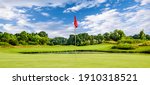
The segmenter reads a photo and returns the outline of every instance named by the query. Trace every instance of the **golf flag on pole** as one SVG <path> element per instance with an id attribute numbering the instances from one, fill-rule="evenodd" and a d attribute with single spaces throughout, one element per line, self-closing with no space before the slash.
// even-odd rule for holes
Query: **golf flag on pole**
<path id="1" fill-rule="evenodd" d="M 78 27 L 78 23 L 75 15 L 74 18 L 74 27 L 77 28 Z"/>

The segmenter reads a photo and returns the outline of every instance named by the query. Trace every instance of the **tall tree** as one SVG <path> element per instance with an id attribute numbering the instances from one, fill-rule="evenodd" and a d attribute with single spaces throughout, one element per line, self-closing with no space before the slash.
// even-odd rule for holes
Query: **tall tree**
<path id="1" fill-rule="evenodd" d="M 143 29 L 141 32 L 140 30 L 139 38 L 143 40 L 147 39 L 146 38 L 146 36 Z"/>
<path id="2" fill-rule="evenodd" d="M 102 43 L 104 39 L 104 36 L 100 34 L 99 33 L 96 37 L 96 39 L 98 42 L 98 44 Z"/>
<path id="3" fill-rule="evenodd" d="M 0 31 L 0 42 L 1 40 L 1 39 L 3 35 L 2 31 L 1 33 Z"/>
<path id="4" fill-rule="evenodd" d="M 19 41 L 22 40 L 22 41 L 26 41 L 27 43 L 28 39 L 28 33 L 26 31 L 22 31 L 20 34 Z"/>
<path id="5" fill-rule="evenodd" d="M 134 39 L 139 39 L 140 38 L 139 35 L 140 34 L 136 34 L 132 36 Z"/>
<path id="6" fill-rule="evenodd" d="M 110 33 L 107 32 L 103 34 L 105 41 L 109 41 L 110 39 Z"/>
<path id="7" fill-rule="evenodd" d="M 125 33 L 121 30 L 114 30 L 114 32 L 110 34 L 110 38 L 115 41 L 121 40 L 121 38 L 125 37 Z"/>
<path id="8" fill-rule="evenodd" d="M 48 34 L 44 31 L 42 31 L 37 34 L 41 37 L 48 37 Z"/>
<path id="9" fill-rule="evenodd" d="M 9 41 L 11 38 L 10 34 L 6 32 L 4 32 L 4 34 L 2 36 L 1 41 L 4 42 L 8 42 L 9 44 Z"/>
<path id="10" fill-rule="evenodd" d="M 52 39 L 53 44 L 56 45 L 66 45 L 67 43 L 67 39 L 63 37 L 54 37 L 56 38 Z"/>
<path id="11" fill-rule="evenodd" d="M 147 40 L 150 40 L 150 35 L 147 34 L 146 37 Z"/>

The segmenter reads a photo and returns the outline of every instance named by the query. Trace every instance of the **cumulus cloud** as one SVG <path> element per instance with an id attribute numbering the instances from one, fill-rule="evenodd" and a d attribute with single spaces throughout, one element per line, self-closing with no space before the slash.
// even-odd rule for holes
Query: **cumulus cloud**
<path id="1" fill-rule="evenodd" d="M 97 6 L 101 5 L 99 4 L 105 2 L 107 0 L 82 0 L 82 1 L 78 3 L 74 6 L 65 10 L 64 9 L 64 13 L 71 12 L 75 12 L 80 10 L 84 8 L 91 8 Z"/>
<path id="2" fill-rule="evenodd" d="M 53 37 L 51 38 L 58 36 L 56 37 L 60 36 L 63 36 L 67 38 L 67 36 L 68 38 L 70 34 L 73 33 L 73 29 L 74 29 L 72 25 L 72 24 L 65 25 L 63 22 L 64 21 L 56 21 L 58 22 L 53 21 L 43 22 L 38 22 L 34 23 L 23 21 L 25 20 L 21 20 L 19 21 L 18 21 L 16 25 L 10 24 L 0 24 L 1 29 L 0 30 L 1 31 L 3 31 L 11 33 L 18 33 L 22 31 L 26 31 L 31 33 L 32 32 L 37 32 L 44 31 L 48 33 L 49 37 Z"/>
<path id="3" fill-rule="evenodd" d="M 68 37 L 72 32 L 73 34 L 73 28 L 72 24 L 65 25 L 63 21 L 57 21 L 37 22 L 31 22 L 30 18 L 29 17 L 30 15 L 26 13 L 26 10 L 22 9 L 16 9 L 19 7 L 24 7 L 31 8 L 34 6 L 36 6 L 35 10 L 38 10 L 42 8 L 40 7 L 63 7 L 67 4 L 75 3 L 74 4 L 76 5 L 72 7 L 65 10 L 64 12 L 73 12 L 78 11 L 84 8 L 90 8 L 98 6 L 102 3 L 103 3 L 107 0 L 43 0 L 0 0 L 0 19 L 11 21 L 16 24 L 8 23 L 7 24 L 1 23 L 0 26 L 0 31 L 4 31 L 12 33 L 15 33 L 23 31 L 32 32 L 46 31 L 49 35 L 49 37 L 53 37 L 60 36 Z M 105 9 L 103 13 L 92 15 L 86 16 L 83 21 L 79 22 L 80 27 L 81 27 L 80 31 L 83 30 L 83 32 L 87 32 L 84 30 L 88 30 L 86 31 L 91 34 L 95 34 L 113 31 L 115 29 L 121 29 L 125 31 L 128 34 L 138 33 L 140 30 L 144 29 L 147 33 L 149 32 L 150 34 L 150 10 L 146 9 L 142 9 L 138 8 L 137 10 L 137 6 L 133 6 L 124 10 L 128 12 L 119 12 L 115 9 L 111 10 L 109 9 Z M 141 2 L 141 5 L 145 5 L 149 3 L 150 0 L 136 0 L 137 2 Z M 42 13 L 40 13 L 44 16 L 48 16 L 50 15 L 44 12 Z M 137 11 L 128 11 L 126 10 L 131 10 L 134 9 Z M 110 5 L 106 5 L 106 7 L 108 6 Z"/>
<path id="4" fill-rule="evenodd" d="M 150 4 L 150 0 L 135 0 L 136 2 L 140 2 L 142 4 L 140 5 L 145 5 Z"/>
<path id="5" fill-rule="evenodd" d="M 21 16 L 19 15 L 22 14 L 23 16 L 23 12 L 25 17 L 25 14 L 26 10 L 20 9 L 16 9 L 19 7 L 25 7 L 30 8 L 34 6 L 38 7 L 36 8 L 43 7 L 62 7 L 66 5 L 67 4 L 73 2 L 71 3 L 78 1 L 76 0 L 70 0 L 72 1 L 68 0 L 43 0 L 45 1 L 41 0 L 0 0 L 0 13 L 1 11 L 0 15 L 0 19 L 10 20 L 14 19 Z M 42 15 L 47 16 L 49 15 L 45 13 L 41 13 L 43 14 Z"/>
<path id="6" fill-rule="evenodd" d="M 25 7 L 30 8 L 34 6 L 38 7 L 36 8 L 43 7 L 62 7 L 69 3 L 72 3 L 78 1 L 76 0 L 70 0 L 72 1 L 68 0 L 43 0 L 45 1 L 41 0 L 0 0 L 0 13 L 1 11 L 0 15 L 0 19 L 6 19 L 4 20 L 8 19 L 6 20 L 16 19 L 14 18 L 21 16 L 19 15 L 24 13 L 24 16 L 26 11 L 27 10 L 20 9 L 16 9 L 19 7 Z M 49 15 L 45 13 L 44 13 L 41 14 L 47 16 Z"/>
<path id="7" fill-rule="evenodd" d="M 150 10 L 143 9 L 135 11 L 136 12 L 131 11 L 133 12 L 128 11 L 130 12 L 125 12 L 123 13 L 119 12 L 115 9 L 111 10 L 102 12 L 104 13 L 99 14 L 86 16 L 86 18 L 81 23 L 81 24 L 84 29 L 89 29 L 88 33 L 93 34 L 103 33 L 112 31 L 116 29 L 120 29 L 124 31 L 125 31 L 126 34 L 130 35 L 137 33 L 143 29 L 146 33 L 150 33 L 150 15 L 149 17 L 150 13 Z"/>
<path id="8" fill-rule="evenodd" d="M 0 5 L 2 5 L 6 6 L 7 5 L 9 7 L 25 7 L 40 6 L 40 7 L 44 6 L 57 7 L 57 6 L 61 7 L 66 5 L 68 3 L 73 2 L 78 0 L 43 0 L 45 1 L 41 0 L 0 0 Z"/>
<path id="9" fill-rule="evenodd" d="M 38 7 L 36 8 L 47 7 L 63 7 L 67 4 L 74 3 L 78 0 L 43 0 L 45 1 L 39 0 L 0 0 L 0 19 L 7 20 L 11 21 L 11 23 L 1 23 L 0 26 L 0 31 L 3 31 L 11 33 L 17 33 L 22 31 L 33 32 L 46 31 L 49 35 L 49 37 L 53 37 L 60 36 L 68 37 L 68 35 L 72 33 L 73 26 L 69 24 L 67 25 L 66 25 L 61 21 L 57 21 L 39 22 L 31 22 L 30 18 L 28 17 L 32 15 L 30 15 L 26 13 L 26 10 L 22 9 L 18 9 L 18 7 L 23 7 L 32 8 L 34 6 Z M 44 12 L 40 13 L 44 16 L 49 16 L 49 14 Z M 13 25 L 12 23 L 13 21 Z"/>
<path id="10" fill-rule="evenodd" d="M 33 23 L 29 23 L 25 26 L 27 26 L 33 29 L 34 32 L 38 32 L 43 31 L 47 32 L 49 35 L 49 37 L 55 37 L 58 36 L 56 37 L 61 36 L 68 37 L 72 32 L 73 34 L 73 29 L 74 29 L 72 25 L 73 24 L 69 24 L 67 25 L 62 22 L 64 21 L 56 21 L 58 22 L 54 21 L 49 21 L 47 22 L 41 22 Z"/>
<path id="11" fill-rule="evenodd" d="M 18 16 L 17 15 L 14 11 L 11 10 L 13 9 L 2 7 L 0 9 L 1 14 L 0 12 L 0 18 L 3 19 L 10 20 Z"/>

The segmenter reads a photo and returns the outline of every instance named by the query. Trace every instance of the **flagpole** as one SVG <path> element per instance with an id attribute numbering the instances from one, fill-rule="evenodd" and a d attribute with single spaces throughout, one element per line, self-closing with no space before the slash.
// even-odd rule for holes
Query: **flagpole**
<path id="1" fill-rule="evenodd" d="M 75 54 L 76 52 L 76 29 L 78 26 L 77 20 L 75 15 L 74 17 L 74 28 L 75 40 Z"/>
<path id="2" fill-rule="evenodd" d="M 75 37 L 75 47 L 76 45 L 76 27 L 74 31 Z"/>
<path id="3" fill-rule="evenodd" d="M 76 53 L 76 28 L 74 29 L 75 39 L 75 55 Z"/>

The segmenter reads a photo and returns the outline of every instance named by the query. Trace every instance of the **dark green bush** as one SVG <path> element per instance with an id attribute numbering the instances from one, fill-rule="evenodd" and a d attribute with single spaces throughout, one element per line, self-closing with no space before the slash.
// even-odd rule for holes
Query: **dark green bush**
<path id="1" fill-rule="evenodd" d="M 15 46 L 19 44 L 17 40 L 11 39 L 9 40 L 9 44 L 10 44 Z"/>
<path id="2" fill-rule="evenodd" d="M 112 49 L 118 49 L 129 50 L 134 49 L 138 47 L 137 45 L 127 44 L 128 43 L 124 44 L 119 44 L 115 46 L 112 47 Z"/>

